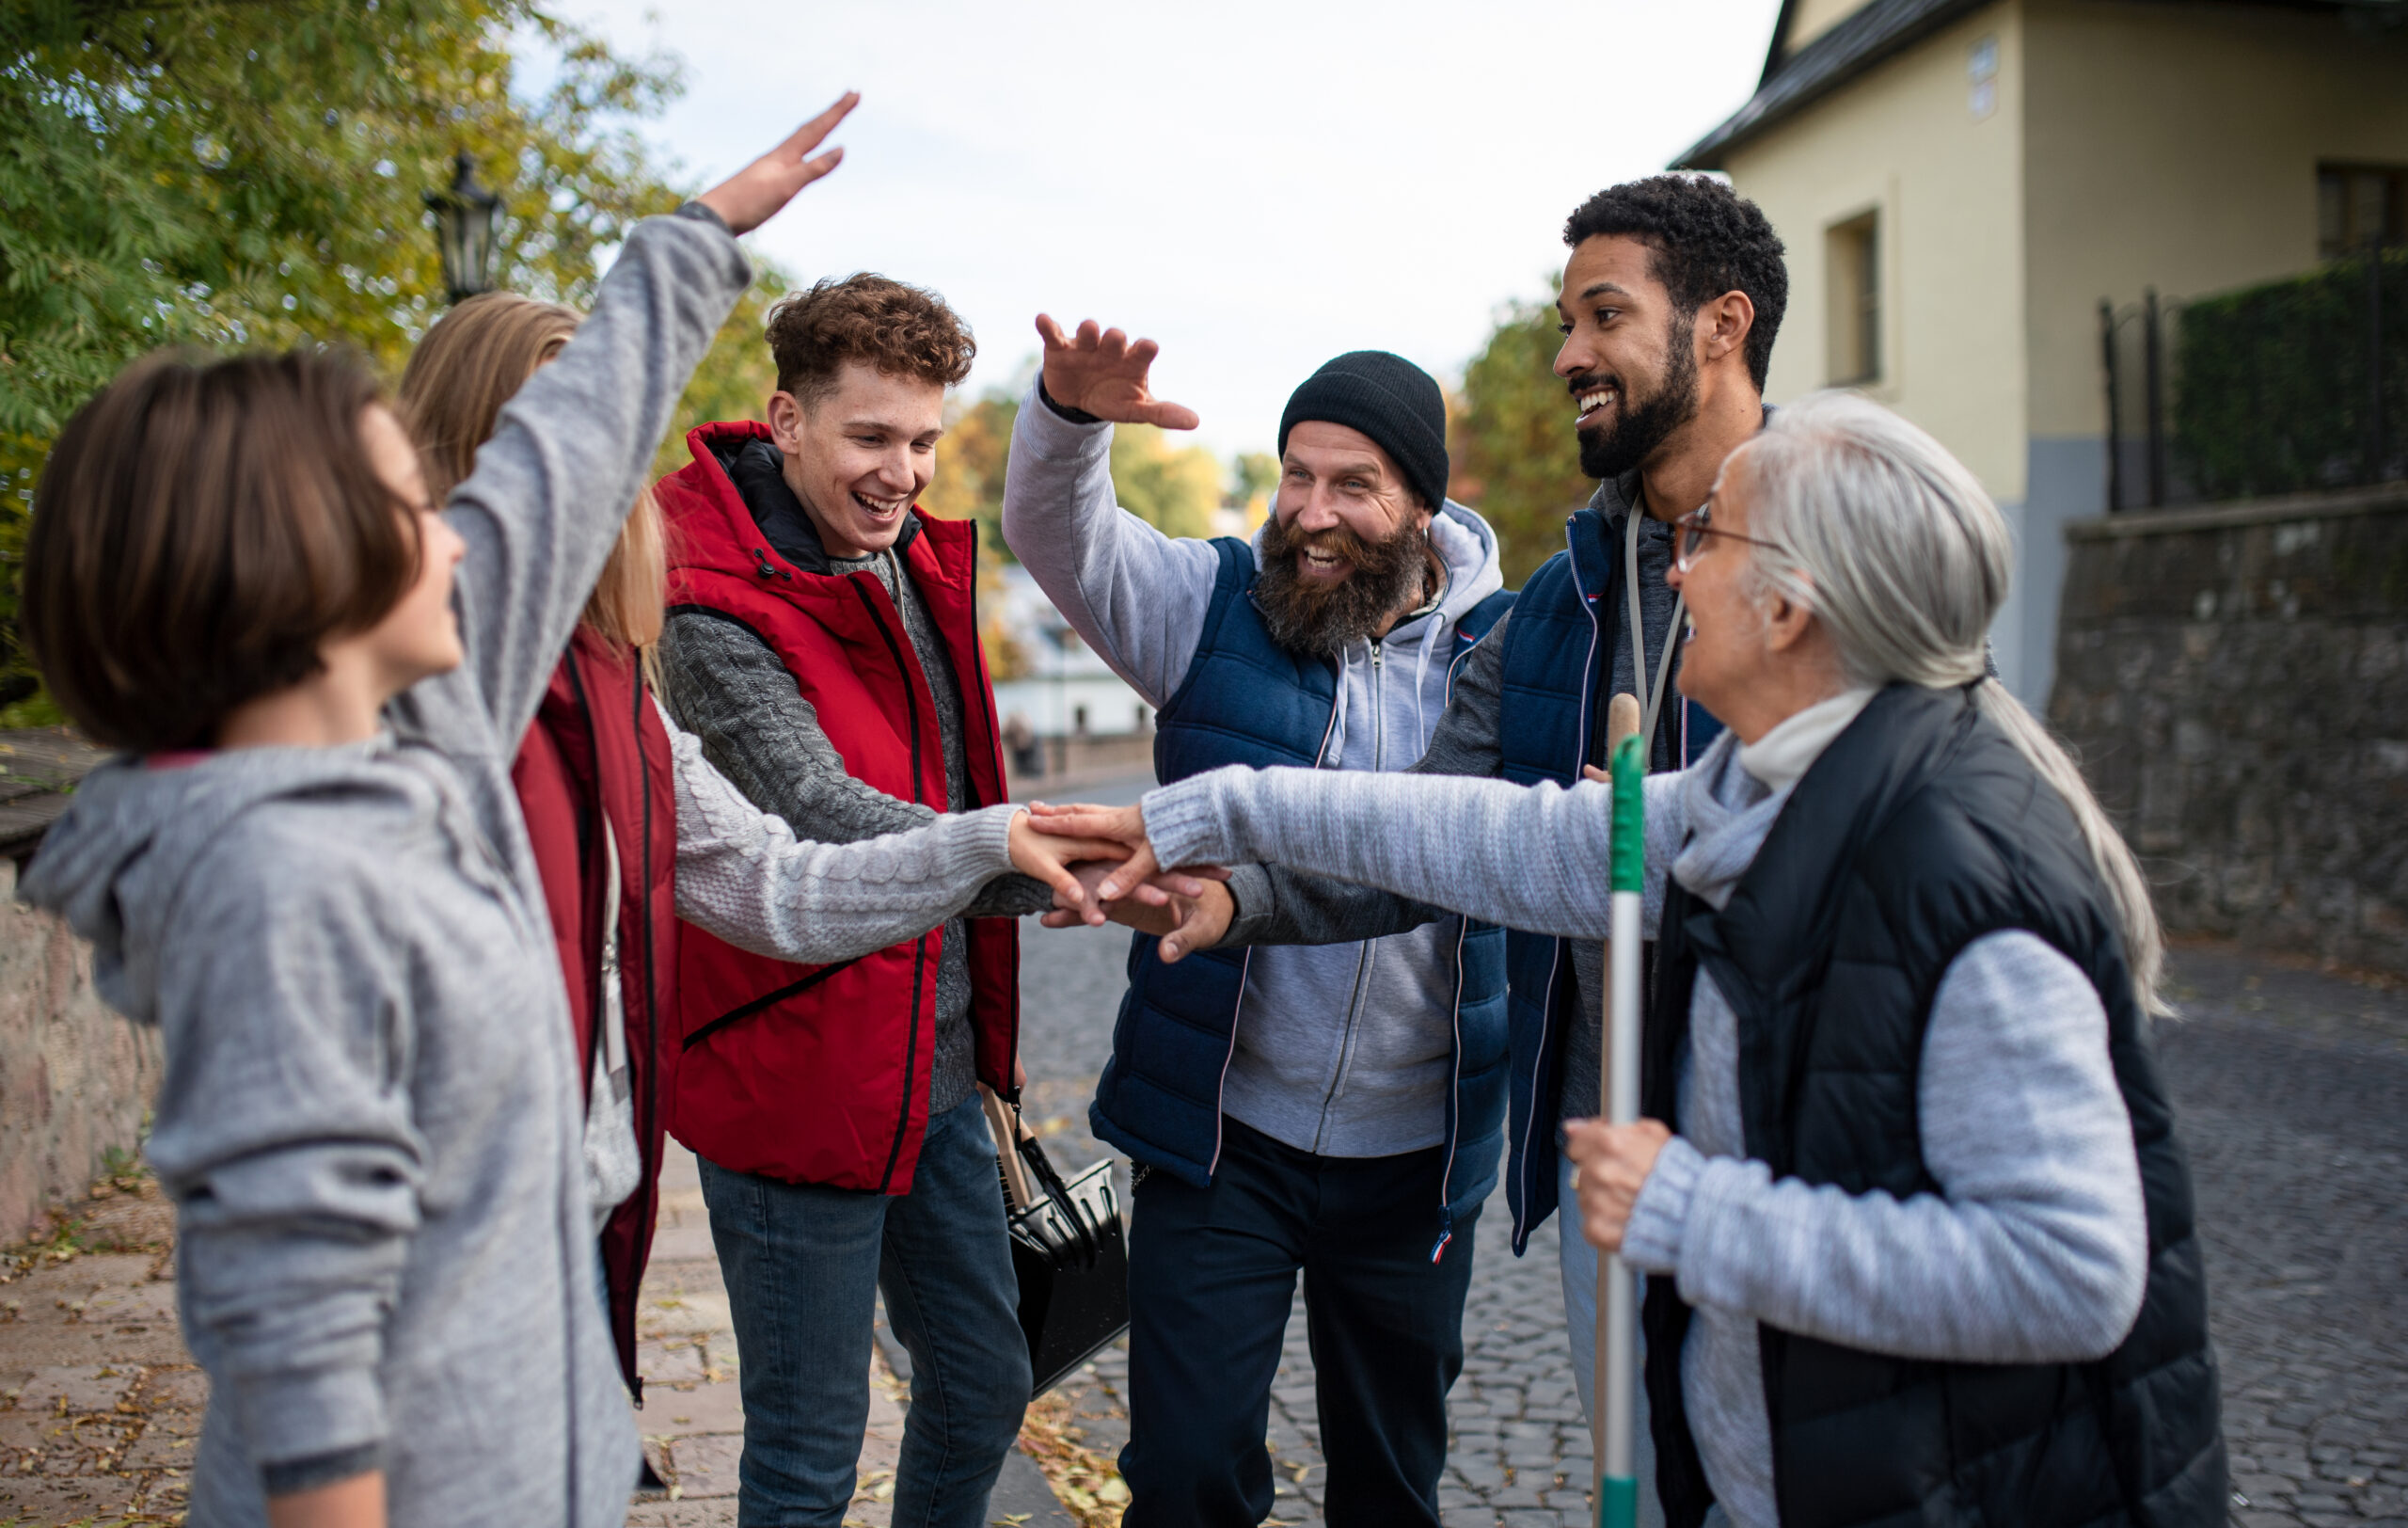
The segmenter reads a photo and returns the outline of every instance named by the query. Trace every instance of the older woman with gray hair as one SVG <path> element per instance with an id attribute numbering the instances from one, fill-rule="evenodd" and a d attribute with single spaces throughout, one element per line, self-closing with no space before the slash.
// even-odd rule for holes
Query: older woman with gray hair
<path id="1" fill-rule="evenodd" d="M 2162 943 L 2138 866 L 2060 747 L 1985 670 L 1984 636 L 2008 589 L 2009 529 L 1972 476 L 1926 433 L 1858 396 L 1823 393 L 1782 410 L 1726 464 L 1709 502 L 1681 522 L 1675 571 L 1692 619 L 1679 686 L 1730 725 L 1695 767 L 1647 782 L 1647 928 L 1658 942 L 1639 1124 L 1572 1123 L 1584 1233 L 1646 1272 L 1647 1386 L 1662 1500 L 1673 1528 L 1719 1517 L 1743 1527 L 1908 1522 L 2216 1524 L 2226 1520 L 2227 1472 L 2187 1168 L 2150 1046 Z M 1544 934 L 1605 936 L 1609 788 L 1287 770 L 1224 770 L 1049 827 L 1149 840 L 1163 865 L 1279 859 Z"/>

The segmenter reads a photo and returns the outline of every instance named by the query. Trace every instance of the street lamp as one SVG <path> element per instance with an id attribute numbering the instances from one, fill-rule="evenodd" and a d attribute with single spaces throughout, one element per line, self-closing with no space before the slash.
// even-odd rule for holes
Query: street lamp
<path id="1" fill-rule="evenodd" d="M 499 197 L 477 183 L 470 155 L 464 148 L 455 154 L 455 178 L 449 190 L 422 192 L 424 202 L 435 213 L 443 278 L 450 302 L 456 303 L 493 289 L 497 247 L 496 227 L 501 204 Z"/>

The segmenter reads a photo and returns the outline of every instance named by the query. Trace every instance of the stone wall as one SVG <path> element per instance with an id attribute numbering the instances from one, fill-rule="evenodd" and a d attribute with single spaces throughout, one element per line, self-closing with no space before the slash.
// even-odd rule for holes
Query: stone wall
<path id="1" fill-rule="evenodd" d="M 134 1150 L 164 1066 L 158 1032 L 138 1029 L 103 1004 L 92 985 L 90 951 L 56 916 L 31 909 L 16 900 L 16 863 L 0 857 L 0 1246 L 14 1243 L 44 1229 L 46 1208 L 79 1195 L 101 1170 L 108 1149 Z"/>
<path id="2" fill-rule="evenodd" d="M 2238 937 L 2244 943 L 2408 973 L 2408 483 L 2185 512 L 2131 513 L 2070 523 L 2051 722 L 2076 750 L 2086 774 L 2146 862 L 2169 931 Z"/>

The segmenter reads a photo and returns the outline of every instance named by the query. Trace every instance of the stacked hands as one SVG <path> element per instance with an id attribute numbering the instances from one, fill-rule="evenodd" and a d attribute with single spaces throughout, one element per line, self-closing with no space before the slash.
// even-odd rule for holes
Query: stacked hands
<path id="1" fill-rule="evenodd" d="M 1142 807 L 1032 803 L 1025 817 L 1015 820 L 1015 863 L 1054 887 L 1057 906 L 1041 919 L 1046 927 L 1098 926 L 1112 920 L 1160 936 L 1159 953 L 1166 964 L 1219 942 L 1228 928 L 1234 905 L 1225 885 L 1228 868 L 1216 866 L 1161 867 L 1147 834 Z M 1620 1251 L 1638 1197 L 1671 1132 L 1663 1122 L 1643 1119 L 1624 1126 L 1592 1119 L 1565 1121 L 1566 1152 L 1576 1165 L 1574 1179 L 1584 1233 L 1592 1244 L 1610 1253 Z M 1050 861 L 1042 871 L 1022 862 L 1017 837 L 1023 826 Z M 1591 780 L 1610 781 L 1605 773 L 1591 766 L 1585 772 Z"/>
<path id="2" fill-rule="evenodd" d="M 1030 804 L 1031 821 L 1042 834 L 1085 846 L 1101 846 L 1105 852 L 1082 855 L 1058 877 L 1043 876 L 1055 889 L 1056 907 L 1040 920 L 1048 927 L 1098 926 L 1112 920 L 1160 937 L 1159 954 L 1166 963 L 1175 963 L 1187 953 L 1217 944 L 1228 930 L 1234 905 L 1224 884 L 1229 870 L 1216 866 L 1161 867 L 1148 836 L 1141 806 L 1039 804 Z"/>

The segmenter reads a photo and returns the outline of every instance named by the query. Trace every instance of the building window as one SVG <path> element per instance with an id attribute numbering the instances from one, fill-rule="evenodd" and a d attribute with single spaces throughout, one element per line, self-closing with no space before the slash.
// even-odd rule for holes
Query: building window
<path id="1" fill-rule="evenodd" d="M 1994 36 L 1987 36 L 1972 43 L 1968 54 L 1969 108 L 1972 117 L 1977 121 L 1994 115 L 1997 101 L 1998 46 Z"/>
<path id="2" fill-rule="evenodd" d="M 2321 259 L 2331 260 L 2353 254 L 2375 238 L 2387 245 L 2408 244 L 2408 167 L 2323 165 L 2318 169 L 2319 251 Z"/>
<path id="3" fill-rule="evenodd" d="M 1827 233 L 1827 263 L 1829 289 L 1828 376 L 1832 385 L 1859 385 L 1877 381 L 1881 374 L 1879 229 L 1877 213 L 1869 212 L 1830 228 Z"/>

